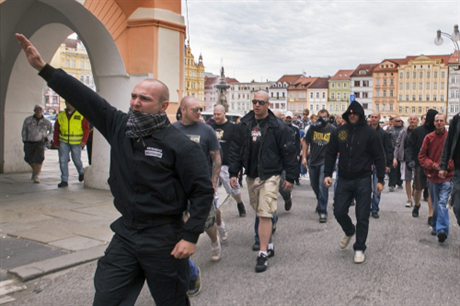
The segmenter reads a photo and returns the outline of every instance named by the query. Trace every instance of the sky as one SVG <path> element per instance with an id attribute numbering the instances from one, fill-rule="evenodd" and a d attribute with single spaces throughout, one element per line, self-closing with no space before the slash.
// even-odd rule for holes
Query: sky
<path id="1" fill-rule="evenodd" d="M 332 76 L 340 69 L 355 69 L 359 64 L 378 63 L 385 59 L 396 58 L 404 58 L 408 55 L 450 54 L 454 52 L 454 45 L 447 37 L 443 37 L 444 43 L 440 46 L 434 45 L 437 30 L 451 34 L 454 25 L 460 23 L 460 0 L 408 0 L 404 1 L 386 0 L 297 0 L 274 1 L 270 0 L 182 0 L 182 11 L 187 27 L 187 37 L 196 60 L 202 54 L 206 72 L 219 74 L 222 62 L 227 77 L 233 77 L 241 82 L 277 80 L 284 74 L 300 74 L 304 72 L 308 76 Z"/>

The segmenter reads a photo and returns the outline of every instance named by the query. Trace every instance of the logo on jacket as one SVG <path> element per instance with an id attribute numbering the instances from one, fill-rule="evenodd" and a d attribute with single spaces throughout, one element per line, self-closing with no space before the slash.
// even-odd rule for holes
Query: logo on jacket
<path id="1" fill-rule="evenodd" d="M 256 127 L 252 130 L 251 134 L 253 143 L 254 142 L 257 142 L 257 140 L 260 136 L 261 138 L 261 131 Z"/>
<path id="2" fill-rule="evenodd" d="M 339 141 L 344 142 L 348 139 L 348 130 L 344 129 L 339 131 L 338 136 Z"/>
<path id="3" fill-rule="evenodd" d="M 224 134 L 224 130 L 220 129 L 216 129 L 215 132 L 217 138 L 220 142 L 223 138 Z"/>

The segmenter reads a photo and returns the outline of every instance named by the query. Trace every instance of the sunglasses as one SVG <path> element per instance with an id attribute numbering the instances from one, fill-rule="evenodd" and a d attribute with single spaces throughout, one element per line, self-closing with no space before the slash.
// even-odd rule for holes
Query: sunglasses
<path id="1" fill-rule="evenodd" d="M 395 122 L 401 122 L 401 120 L 395 120 Z"/>
<path id="2" fill-rule="evenodd" d="M 267 103 L 269 102 L 262 100 L 254 100 L 256 99 L 252 100 L 253 105 L 256 105 L 257 103 L 262 106 L 266 104 Z"/>
<path id="3" fill-rule="evenodd" d="M 198 111 L 202 112 L 203 110 L 203 108 L 201 107 L 195 107 L 190 109 L 195 113 L 199 112 Z"/>

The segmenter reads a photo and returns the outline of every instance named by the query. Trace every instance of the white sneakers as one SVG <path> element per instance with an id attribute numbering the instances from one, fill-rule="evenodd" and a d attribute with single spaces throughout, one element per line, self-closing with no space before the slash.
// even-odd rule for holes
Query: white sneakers
<path id="1" fill-rule="evenodd" d="M 211 243 L 211 260 L 215 262 L 220 260 L 221 258 L 221 246 L 220 241 L 218 238 L 216 243 Z"/>
<path id="2" fill-rule="evenodd" d="M 365 256 L 363 251 L 355 251 L 354 259 L 354 263 L 359 264 L 364 262 L 365 260 Z"/>
<path id="3" fill-rule="evenodd" d="M 34 183 L 40 183 L 40 178 L 37 176 L 35 176 L 34 179 Z"/>
<path id="4" fill-rule="evenodd" d="M 413 203 L 411 200 L 408 200 L 406 203 L 405 207 L 412 207 Z"/>
<path id="5" fill-rule="evenodd" d="M 228 238 L 228 232 L 223 219 L 221 219 L 221 226 L 217 225 L 217 229 L 221 240 L 223 241 L 221 242 L 226 242 Z"/>
<path id="6" fill-rule="evenodd" d="M 340 247 L 341 249 L 345 249 L 349 244 L 353 236 L 354 235 L 350 236 L 345 235 L 340 242 Z"/>

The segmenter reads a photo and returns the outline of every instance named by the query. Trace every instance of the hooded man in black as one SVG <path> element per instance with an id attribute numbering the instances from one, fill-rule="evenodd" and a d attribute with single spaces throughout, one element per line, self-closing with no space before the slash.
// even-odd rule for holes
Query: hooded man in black
<path id="1" fill-rule="evenodd" d="M 414 170 L 414 199 L 415 205 L 412 212 L 412 217 L 418 217 L 419 215 L 420 202 L 422 190 L 427 187 L 427 178 L 422 167 L 421 166 L 418 157 L 425 136 L 435 130 L 434 119 L 438 111 L 431 109 L 429 109 L 426 116 L 425 123 L 413 130 L 410 137 L 405 150 L 405 154 L 406 166 Z M 428 201 L 429 213 L 428 222 L 431 226 L 433 213 L 431 197 L 428 197 Z"/>
<path id="2" fill-rule="evenodd" d="M 372 192 L 372 185 L 371 176 L 372 172 L 371 165 L 374 164 L 377 170 L 378 181 L 375 192 L 380 193 L 383 189 L 385 170 L 385 158 L 383 148 L 376 131 L 366 123 L 364 111 L 359 102 L 353 101 L 342 117 L 348 124 L 340 126 L 333 132 L 326 152 L 324 173 L 325 177 L 324 183 L 327 188 L 332 185 L 332 175 L 337 155 L 340 154 L 337 187 L 334 199 L 334 216 L 346 234 L 339 244 L 342 249 L 346 248 L 351 240 L 352 236 L 356 233 L 356 241 L 353 247 L 355 252 L 354 263 L 362 263 L 365 259 L 364 252 L 366 248 L 365 244 L 368 233 L 370 210 L 370 200 Z M 348 212 L 353 199 L 356 199 L 356 214 L 357 224 L 354 226 Z"/>

